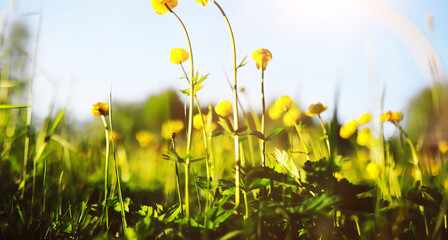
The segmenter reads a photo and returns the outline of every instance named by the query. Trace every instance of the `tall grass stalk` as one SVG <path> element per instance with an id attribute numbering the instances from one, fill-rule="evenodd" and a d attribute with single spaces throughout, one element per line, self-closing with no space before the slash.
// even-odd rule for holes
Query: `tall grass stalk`
<path id="1" fill-rule="evenodd" d="M 42 11 L 39 14 L 39 19 L 37 25 L 36 36 L 34 44 L 33 58 L 32 63 L 32 71 L 29 84 L 28 105 L 26 116 L 26 134 L 24 148 L 24 153 L 23 174 L 22 172 L 23 179 L 22 198 L 24 197 L 26 186 L 26 173 L 27 163 L 29 158 L 30 140 L 30 132 L 32 116 L 33 93 L 33 89 L 34 79 L 36 71 L 36 64 L 38 45 L 41 29 L 43 16 Z"/>
<path id="2" fill-rule="evenodd" d="M 105 161 L 104 166 L 105 164 L 104 173 L 104 195 L 103 208 L 104 216 L 106 223 L 106 227 L 107 229 L 109 225 L 108 216 L 108 201 L 107 203 L 108 197 L 108 174 L 110 149 L 109 138 L 109 132 L 107 122 L 104 115 L 101 115 L 101 117 L 105 131 L 106 147 L 105 157 Z"/>
<path id="3" fill-rule="evenodd" d="M 240 200 L 240 164 L 239 139 L 239 135 L 237 132 L 239 128 L 238 107 L 238 100 L 237 77 L 237 70 L 236 51 L 236 47 L 235 43 L 234 36 L 230 23 L 224 11 L 221 6 L 216 1 L 212 1 L 217 7 L 220 11 L 224 18 L 228 27 L 231 38 L 233 51 L 233 74 L 234 80 L 233 85 L 234 105 L 233 103 L 234 111 L 234 137 L 235 159 L 235 207 L 239 206 Z"/>
<path id="4" fill-rule="evenodd" d="M 185 206 L 186 218 L 189 219 L 190 217 L 189 194 L 189 168 L 191 156 L 191 152 L 192 130 L 193 120 L 194 90 L 194 84 L 192 80 L 194 77 L 194 73 L 193 54 L 192 50 L 191 43 L 188 32 L 183 22 L 177 14 L 165 3 L 166 8 L 176 17 L 182 26 L 183 29 L 186 36 L 187 41 L 189 50 L 191 70 L 190 75 L 191 73 L 190 90 L 190 94 L 188 122 L 187 139 L 187 151 L 186 149 L 187 156 L 185 159 Z"/>
<path id="5" fill-rule="evenodd" d="M 114 162 L 116 178 L 117 180 L 118 189 L 118 193 L 120 205 L 120 211 L 122 220 L 122 224 L 123 232 L 124 234 L 127 226 L 125 215 L 123 200 L 121 186 L 121 179 L 118 167 L 117 159 L 114 142 L 115 142 L 113 134 L 112 113 L 112 108 L 111 93 L 109 96 L 109 107 L 110 105 L 109 112 L 109 123 L 110 131 L 112 135 L 112 150 Z"/>

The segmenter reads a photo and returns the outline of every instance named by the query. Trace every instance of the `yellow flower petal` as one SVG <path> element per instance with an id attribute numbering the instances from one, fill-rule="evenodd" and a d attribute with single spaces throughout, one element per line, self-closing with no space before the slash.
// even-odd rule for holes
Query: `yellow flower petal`
<path id="1" fill-rule="evenodd" d="M 339 134 L 342 138 L 347 139 L 354 134 L 357 128 L 358 124 L 359 123 L 355 120 L 351 120 L 353 121 L 350 121 L 340 128 L 340 132 Z"/>
<path id="2" fill-rule="evenodd" d="M 366 148 L 370 148 L 373 138 L 373 136 L 370 129 L 369 128 L 365 128 L 363 129 L 358 131 L 357 137 L 357 141 L 356 139 L 358 145 L 368 147 Z"/>
<path id="3" fill-rule="evenodd" d="M 291 108 L 291 107 L 293 103 L 292 99 L 289 96 L 285 95 L 275 101 L 275 106 L 279 109 L 283 111 L 286 111 Z"/>
<path id="4" fill-rule="evenodd" d="M 294 108 L 289 109 L 284 115 L 283 118 L 283 124 L 286 126 L 294 126 L 299 119 L 300 119 L 301 115 L 301 113 L 299 109 L 294 107 Z"/>
<path id="5" fill-rule="evenodd" d="M 215 111 L 218 115 L 222 117 L 226 117 L 232 113 L 233 112 L 233 108 L 232 104 L 228 101 L 222 100 L 224 101 L 219 102 L 217 106 L 215 107 Z"/>
<path id="6" fill-rule="evenodd" d="M 204 123 L 205 125 L 206 123 L 206 115 L 202 115 L 202 120 L 201 118 L 201 114 L 196 114 L 193 118 L 193 127 L 198 130 L 202 129 Z"/>
<path id="7" fill-rule="evenodd" d="M 164 5 L 167 4 L 170 9 L 172 9 L 177 6 L 178 2 L 177 0 L 151 0 L 152 6 L 157 14 L 164 14 L 168 12 L 168 8 Z"/>
<path id="8" fill-rule="evenodd" d="M 323 112 L 327 109 L 327 106 L 322 104 L 323 103 L 318 102 L 317 104 L 311 104 L 309 108 L 305 113 L 306 116 L 312 117 L 318 115 Z"/>
<path id="9" fill-rule="evenodd" d="M 372 119 L 372 115 L 370 113 L 366 113 L 362 115 L 358 121 L 359 126 L 360 125 L 363 125 L 367 123 Z"/>
<path id="10" fill-rule="evenodd" d="M 402 120 L 403 116 L 401 113 L 397 112 L 395 112 L 389 111 L 385 113 L 380 117 L 380 121 L 382 122 L 389 121 L 393 123 L 396 123 Z"/>
<path id="11" fill-rule="evenodd" d="M 102 115 L 105 116 L 107 116 L 109 113 L 109 107 L 107 103 L 103 102 L 99 102 L 95 104 L 94 104 L 91 110 L 91 111 L 93 115 L 98 117 Z"/>
<path id="12" fill-rule="evenodd" d="M 282 116 L 283 112 L 283 111 L 278 108 L 277 108 L 275 104 L 274 104 L 270 106 L 268 110 L 268 114 L 271 119 L 276 120 L 280 118 Z"/>
<path id="13" fill-rule="evenodd" d="M 189 58 L 189 55 L 187 51 L 181 48 L 172 48 L 170 54 L 170 61 L 174 64 L 179 64 L 185 61 Z"/>
<path id="14" fill-rule="evenodd" d="M 144 130 L 139 130 L 135 135 L 136 138 L 138 142 L 141 147 L 147 147 L 150 143 L 154 141 L 155 137 L 154 136 L 151 132 Z"/>
<path id="15" fill-rule="evenodd" d="M 208 1 L 209 0 L 196 0 L 194 1 L 198 2 L 202 4 L 202 7 L 206 6 Z"/>
<path id="16" fill-rule="evenodd" d="M 184 126 L 184 122 L 180 120 L 172 120 L 162 124 L 161 130 L 161 134 L 163 138 L 168 139 L 170 139 L 172 134 L 174 133 L 178 133 L 183 130 Z"/>
<path id="17" fill-rule="evenodd" d="M 448 150 L 448 141 L 444 140 L 440 141 L 438 145 L 439 149 L 439 151 L 443 154 L 445 154 Z"/>
<path id="18" fill-rule="evenodd" d="M 379 164 L 370 162 L 372 163 L 368 163 L 366 167 L 366 170 L 368 178 L 373 179 L 378 179 L 380 176 L 382 172 L 382 168 Z"/>
<path id="19" fill-rule="evenodd" d="M 269 50 L 262 48 L 255 50 L 252 55 L 252 58 L 256 63 L 257 68 L 260 69 L 265 70 L 267 65 L 268 61 L 272 60 L 272 54 Z"/>

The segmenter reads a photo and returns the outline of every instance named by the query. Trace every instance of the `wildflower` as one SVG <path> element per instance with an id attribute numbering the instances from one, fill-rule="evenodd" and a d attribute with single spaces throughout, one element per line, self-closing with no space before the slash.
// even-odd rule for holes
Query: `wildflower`
<path id="1" fill-rule="evenodd" d="M 368 113 L 366 113 L 362 115 L 358 121 L 359 126 L 360 125 L 363 125 L 367 123 L 372 119 L 372 115 Z"/>
<path id="2" fill-rule="evenodd" d="M 103 102 L 99 102 L 95 104 L 94 104 L 91 110 L 92 114 L 97 117 L 103 116 L 107 116 L 109 113 L 109 107 L 107 103 Z"/>
<path id="3" fill-rule="evenodd" d="M 358 145 L 363 146 L 370 148 L 373 137 L 373 136 L 370 129 L 369 128 L 365 128 L 363 129 L 358 131 L 357 140 L 356 140 Z"/>
<path id="4" fill-rule="evenodd" d="M 117 142 L 121 137 L 121 136 L 118 132 L 114 131 L 113 130 L 109 136 L 109 141 L 112 141 Z"/>
<path id="5" fill-rule="evenodd" d="M 139 130 L 135 135 L 136 139 L 141 147 L 146 147 L 152 142 L 153 142 L 155 137 L 154 136 L 151 132 L 144 130 Z"/>
<path id="6" fill-rule="evenodd" d="M 257 68 L 263 70 L 263 72 L 266 68 L 268 61 L 270 61 L 272 59 L 272 55 L 270 51 L 266 49 L 262 48 L 259 49 L 254 51 L 252 55 L 252 58 L 256 63 Z"/>
<path id="7" fill-rule="evenodd" d="M 228 101 L 222 100 L 224 101 L 219 102 L 217 106 L 215 107 L 215 111 L 218 115 L 222 117 L 226 117 L 232 113 L 233 112 L 233 108 L 232 104 Z"/>
<path id="8" fill-rule="evenodd" d="M 194 1 L 198 2 L 202 4 L 202 7 L 206 6 L 208 1 L 209 0 L 196 0 Z"/>
<path id="9" fill-rule="evenodd" d="M 444 140 L 443 140 L 441 141 L 440 141 L 438 145 L 439 151 L 443 154 L 445 154 L 448 150 L 448 141 Z"/>
<path id="10" fill-rule="evenodd" d="M 161 134 L 163 138 L 168 139 L 170 139 L 172 134 L 174 133 L 178 133 L 183 130 L 184 126 L 184 122 L 180 120 L 172 120 L 162 124 L 161 130 Z"/>
<path id="11" fill-rule="evenodd" d="M 283 111 L 278 108 L 277 108 L 275 104 L 274 104 L 270 106 L 268 110 L 268 114 L 271 119 L 275 120 L 279 119 L 282 115 Z"/>
<path id="12" fill-rule="evenodd" d="M 321 104 L 323 103 L 318 102 L 317 104 L 311 104 L 309 108 L 305 113 L 306 116 L 312 117 L 318 115 L 323 112 L 326 111 L 327 107 L 328 106 Z"/>
<path id="13" fill-rule="evenodd" d="M 359 123 L 355 120 L 354 120 L 347 122 L 345 125 L 340 128 L 340 132 L 339 134 L 342 138 L 347 139 L 354 134 L 357 128 L 358 124 Z"/>
<path id="14" fill-rule="evenodd" d="M 181 48 L 172 48 L 170 54 L 170 61 L 174 64 L 179 64 L 185 61 L 189 58 L 189 55 L 187 51 Z"/>
<path id="15" fill-rule="evenodd" d="M 275 101 L 275 106 L 279 109 L 283 111 L 286 111 L 292 107 L 293 102 L 289 96 L 285 95 Z"/>
<path id="16" fill-rule="evenodd" d="M 292 108 L 288 110 L 283 117 L 283 124 L 286 126 L 294 126 L 301 116 L 301 113 L 299 109 L 297 108 Z"/>
<path id="17" fill-rule="evenodd" d="M 381 173 L 382 173 L 382 169 L 380 165 L 379 164 L 370 162 L 370 163 L 367 164 L 366 168 L 367 176 L 371 179 L 377 179 L 379 178 Z"/>
<path id="18" fill-rule="evenodd" d="M 177 0 L 151 0 L 152 6 L 157 14 L 164 14 L 168 12 L 168 8 L 164 4 L 168 5 L 169 8 L 172 9 L 177 6 L 178 2 Z"/>
<path id="19" fill-rule="evenodd" d="M 380 121 L 382 122 L 389 121 L 393 123 L 396 123 L 402 120 L 403 116 L 401 113 L 397 112 L 395 112 L 389 111 L 385 113 L 380 117 Z"/>

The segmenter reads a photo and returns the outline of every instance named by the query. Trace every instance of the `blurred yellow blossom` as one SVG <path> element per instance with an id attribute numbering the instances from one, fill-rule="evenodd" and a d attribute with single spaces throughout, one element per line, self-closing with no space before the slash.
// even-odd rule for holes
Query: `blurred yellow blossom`
<path id="1" fill-rule="evenodd" d="M 293 102 L 291 98 L 289 96 L 285 95 L 275 101 L 275 106 L 279 109 L 283 111 L 288 111 L 286 110 L 290 109 L 293 104 Z"/>
<path id="2" fill-rule="evenodd" d="M 359 125 L 363 125 L 369 122 L 370 120 L 371 122 L 372 116 L 370 113 L 366 113 L 364 114 L 359 118 L 358 123 Z"/>
<path id="3" fill-rule="evenodd" d="M 262 48 L 255 50 L 252 55 L 252 59 L 256 62 L 256 65 L 258 69 L 265 70 L 268 63 L 272 58 L 272 55 L 270 51 L 266 49 Z"/>
<path id="4" fill-rule="evenodd" d="M 367 175 L 369 179 L 379 179 L 380 176 L 382 172 L 382 168 L 379 164 L 370 162 L 370 163 L 367 164 L 366 169 Z"/>
<path id="5" fill-rule="evenodd" d="M 443 154 L 445 154 L 448 150 L 448 141 L 444 140 L 443 140 L 441 141 L 440 141 L 438 145 L 439 151 Z"/>
<path id="6" fill-rule="evenodd" d="M 286 126 L 294 126 L 298 120 L 299 120 L 301 116 L 301 112 L 300 111 L 297 107 L 293 107 L 286 112 L 283 117 L 283 124 Z"/>
<path id="7" fill-rule="evenodd" d="M 312 117 L 318 115 L 323 112 L 327 109 L 327 106 L 322 104 L 323 103 L 318 102 L 317 104 L 311 104 L 309 108 L 305 113 L 306 116 Z"/>
<path id="8" fill-rule="evenodd" d="M 109 113 L 109 107 L 107 103 L 103 102 L 99 102 L 95 104 L 94 104 L 91 110 L 91 111 L 93 115 L 98 117 L 104 115 L 102 116 L 107 116 Z"/>
<path id="9" fill-rule="evenodd" d="M 270 106 L 268 110 L 268 114 L 271 119 L 276 120 L 280 118 L 282 116 L 283 112 L 283 111 L 278 108 L 277 108 L 275 104 L 274 104 Z"/>
<path id="10" fill-rule="evenodd" d="M 370 148 L 373 137 L 372 133 L 371 132 L 370 128 L 365 128 L 363 129 L 358 131 L 357 137 L 357 141 L 356 139 L 358 145 L 363 146 Z"/>
<path id="11" fill-rule="evenodd" d="M 196 114 L 193 118 L 193 127 L 198 130 L 202 129 L 203 123 L 204 123 L 205 125 L 206 121 L 205 119 L 206 115 L 202 115 L 202 120 L 201 118 L 201 114 Z"/>
<path id="12" fill-rule="evenodd" d="M 218 115 L 222 117 L 226 117 L 232 113 L 233 112 L 233 108 L 232 103 L 228 102 L 230 101 L 222 100 L 224 101 L 220 101 L 216 107 L 215 105 L 215 111 Z"/>
<path id="13" fill-rule="evenodd" d="M 172 9 L 177 6 L 178 2 L 177 0 L 151 0 L 152 6 L 157 14 L 164 14 L 168 12 L 168 8 L 164 4 L 168 5 L 169 8 Z"/>
<path id="14" fill-rule="evenodd" d="M 145 130 L 139 130 L 135 135 L 136 139 L 141 147 L 147 147 L 150 143 L 154 141 L 155 137 L 153 136 L 155 135 L 150 132 Z"/>
<path id="15" fill-rule="evenodd" d="M 174 64 L 179 64 L 185 61 L 189 58 L 189 55 L 187 51 L 181 48 L 172 48 L 170 54 L 170 61 Z"/>
<path id="16" fill-rule="evenodd" d="M 347 139 L 355 133 L 358 125 L 358 122 L 355 120 L 351 120 L 341 127 L 340 130 L 339 134 L 342 138 Z"/>
<path id="17" fill-rule="evenodd" d="M 172 134 L 174 133 L 178 133 L 183 130 L 184 126 L 184 122 L 180 120 L 170 120 L 172 121 L 168 121 L 162 124 L 161 130 L 161 134 L 163 138 L 168 139 L 170 139 Z"/>
<path id="18" fill-rule="evenodd" d="M 380 121 L 382 122 L 389 121 L 393 123 L 396 123 L 402 120 L 403 116 L 401 113 L 397 112 L 395 112 L 389 111 L 385 113 L 380 117 Z"/>
<path id="19" fill-rule="evenodd" d="M 109 141 L 114 141 L 114 142 L 118 141 L 121 137 L 121 136 L 118 132 L 114 131 L 112 131 L 112 132 L 109 136 Z"/>
<path id="20" fill-rule="evenodd" d="M 194 0 L 197 2 L 201 3 L 202 7 L 206 6 L 208 1 L 209 0 Z"/>

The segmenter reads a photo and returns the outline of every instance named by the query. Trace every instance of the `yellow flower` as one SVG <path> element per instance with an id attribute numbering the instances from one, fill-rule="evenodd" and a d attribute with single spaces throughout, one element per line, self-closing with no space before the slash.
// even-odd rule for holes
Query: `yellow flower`
<path id="1" fill-rule="evenodd" d="M 155 137 L 154 136 L 151 132 L 144 130 L 139 130 L 135 135 L 136 138 L 138 142 L 141 147 L 146 147 L 152 142 L 153 142 Z"/>
<path id="2" fill-rule="evenodd" d="M 292 107 L 293 102 L 289 96 L 285 95 L 275 101 L 275 106 L 279 109 L 285 111 L 286 111 Z"/>
<path id="3" fill-rule="evenodd" d="M 443 154 L 445 154 L 448 150 L 448 141 L 444 140 L 440 141 L 438 145 L 439 149 L 439 151 Z"/>
<path id="4" fill-rule="evenodd" d="M 359 123 L 355 120 L 352 120 L 348 122 L 340 128 L 340 132 L 339 134 L 342 138 L 347 139 L 354 134 L 357 128 L 358 124 Z"/>
<path id="5" fill-rule="evenodd" d="M 201 120 L 201 116 L 200 114 L 196 114 L 193 118 L 193 126 L 194 128 L 199 130 L 202 129 L 203 123 L 206 124 L 206 119 L 205 121 L 206 115 L 202 115 L 202 119 Z"/>
<path id="6" fill-rule="evenodd" d="M 312 117 L 318 115 L 323 112 L 327 109 L 327 106 L 322 104 L 323 103 L 318 102 L 317 104 L 311 104 L 309 108 L 305 113 L 306 116 Z"/>
<path id="7" fill-rule="evenodd" d="M 295 107 L 290 109 L 284 114 L 283 119 L 283 124 L 286 126 L 294 126 L 299 119 L 300 119 L 301 115 L 301 113 L 299 109 Z"/>
<path id="8" fill-rule="evenodd" d="M 121 137 L 121 136 L 118 132 L 114 131 L 112 131 L 112 132 L 109 136 L 109 141 L 112 141 L 117 142 Z"/>
<path id="9" fill-rule="evenodd" d="M 269 61 L 272 59 L 272 55 L 270 51 L 266 49 L 262 48 L 259 49 L 254 51 L 252 55 L 252 58 L 256 63 L 257 68 L 260 69 L 265 70 L 268 62 Z"/>
<path id="10" fill-rule="evenodd" d="M 184 126 L 184 122 L 180 120 L 170 120 L 172 121 L 168 121 L 162 124 L 161 130 L 161 134 L 163 138 L 168 139 L 170 139 L 172 134 L 174 133 L 178 133 L 183 130 Z"/>
<path id="11" fill-rule="evenodd" d="M 370 162 L 372 163 L 368 163 L 366 167 L 366 170 L 368 178 L 373 179 L 378 179 L 380 176 L 382 172 L 382 168 L 379 164 Z"/>
<path id="12" fill-rule="evenodd" d="M 107 103 L 103 102 L 99 102 L 95 104 L 94 104 L 91 110 L 92 114 L 97 117 L 102 116 L 107 116 L 109 113 L 109 107 Z"/>
<path id="13" fill-rule="evenodd" d="M 357 141 L 356 139 L 358 145 L 368 147 L 366 148 L 370 148 L 373 137 L 373 136 L 370 129 L 369 128 L 365 128 L 363 129 L 358 131 L 357 137 Z"/>
<path id="14" fill-rule="evenodd" d="M 282 115 L 283 111 L 278 108 L 277 108 L 275 104 L 274 104 L 270 106 L 268 110 L 268 114 L 271 119 L 275 120 L 279 119 Z"/>
<path id="15" fill-rule="evenodd" d="M 358 121 L 359 126 L 360 125 L 363 125 L 367 123 L 372 119 L 372 115 L 368 113 L 366 113 L 362 115 Z"/>
<path id="16" fill-rule="evenodd" d="M 177 0 L 151 0 L 152 6 L 157 14 L 164 14 L 168 12 L 168 8 L 164 4 L 168 5 L 169 8 L 172 9 L 177 6 L 178 2 Z"/>
<path id="17" fill-rule="evenodd" d="M 206 6 L 208 1 L 209 0 L 196 0 L 194 1 L 198 2 L 202 4 L 202 7 Z"/>
<path id="18" fill-rule="evenodd" d="M 189 58 L 189 55 L 187 51 L 181 48 L 172 48 L 170 54 L 170 61 L 174 64 L 179 64 L 185 61 Z"/>
<path id="19" fill-rule="evenodd" d="M 380 117 L 380 121 L 382 122 L 389 121 L 393 123 L 396 123 L 402 120 L 403 116 L 401 113 L 397 112 L 395 112 L 389 111 L 385 113 Z"/>
<path id="20" fill-rule="evenodd" d="M 229 115 L 233 112 L 233 108 L 232 104 L 228 101 L 223 100 L 222 102 L 221 100 L 215 108 L 215 112 L 220 116 L 223 117 L 227 117 Z"/>

